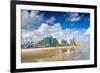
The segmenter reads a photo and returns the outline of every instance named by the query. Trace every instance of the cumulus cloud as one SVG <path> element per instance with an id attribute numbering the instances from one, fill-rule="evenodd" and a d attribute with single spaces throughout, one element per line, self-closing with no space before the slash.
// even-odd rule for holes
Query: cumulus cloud
<path id="1" fill-rule="evenodd" d="M 68 29 L 70 28 L 63 29 L 61 28 L 61 24 L 59 23 L 54 24 L 53 26 L 49 26 L 48 24 L 44 23 L 43 23 L 39 28 L 33 31 L 25 31 L 25 30 L 21 32 L 23 32 L 22 35 L 22 39 L 23 41 L 27 40 L 25 41 L 30 41 L 30 40 L 36 43 L 37 42 L 41 40 L 50 35 L 54 36 L 53 37 L 58 39 L 58 41 L 61 41 L 63 39 L 69 41 L 70 39 L 75 38 L 76 41 L 83 44 L 87 45 L 89 48 L 89 41 L 90 43 L 89 39 L 90 41 L 89 35 L 86 35 L 89 30 L 88 28 L 85 32 L 81 32 L 80 30 L 76 29 Z"/>
<path id="2" fill-rule="evenodd" d="M 80 21 L 81 20 L 81 16 L 80 18 L 79 13 L 69 13 L 69 17 L 68 17 L 67 21 L 73 22 Z"/>
<path id="3" fill-rule="evenodd" d="M 43 15 L 44 17 L 43 13 L 39 13 L 39 11 L 32 11 L 28 12 L 28 10 L 22 10 L 22 14 L 21 12 L 22 16 L 21 14 L 22 18 L 21 17 L 22 21 L 22 31 L 21 29 L 22 33 L 22 37 L 21 35 L 22 39 L 22 43 L 29 41 L 31 41 L 35 43 L 36 43 L 41 40 L 50 35 L 54 36 L 53 37 L 58 39 L 58 41 L 61 41 L 63 39 L 68 41 L 69 40 L 73 38 L 74 37 L 77 41 L 82 43 L 83 45 L 83 43 L 89 46 L 90 34 L 89 36 L 90 32 L 90 28 L 88 28 L 84 33 L 82 30 L 82 32 L 78 29 L 72 29 L 70 28 L 62 29 L 60 22 L 59 23 L 55 23 L 56 18 L 53 16 L 52 16 L 48 19 L 47 20 L 43 19 Z M 80 21 L 82 16 L 79 15 L 79 13 L 69 13 L 69 17 L 67 17 L 67 21 L 74 22 Z M 52 26 L 48 25 L 51 24 L 52 24 Z M 42 22 L 43 21 L 45 22 Z"/>
<path id="4" fill-rule="evenodd" d="M 49 24 L 53 24 L 56 19 L 54 18 L 56 17 L 51 16 L 53 17 L 51 17 L 45 21 L 45 22 Z"/>
<path id="5" fill-rule="evenodd" d="M 67 29 L 63 30 L 63 36 L 61 38 L 65 40 L 69 40 L 73 38 L 76 38 L 74 39 L 78 42 L 76 43 L 80 43 L 81 45 L 89 48 L 90 46 L 90 35 L 89 34 L 91 33 L 88 33 L 88 35 L 85 34 L 88 29 L 84 32 L 85 31 L 81 31 L 77 29 L 73 29 L 65 28 Z"/>
<path id="6" fill-rule="evenodd" d="M 54 25 L 50 27 L 50 32 L 53 33 L 59 32 L 63 29 L 60 27 L 60 23 L 58 23 L 54 24 Z"/>
<path id="7" fill-rule="evenodd" d="M 85 35 L 89 35 L 90 33 L 90 28 L 88 28 L 84 33 Z"/>
<path id="8" fill-rule="evenodd" d="M 22 16 L 21 14 L 22 18 L 22 29 L 29 30 L 33 30 L 37 28 L 38 28 L 39 24 L 40 25 L 43 18 L 43 14 L 39 14 L 38 15 L 39 11 L 31 11 L 30 13 L 26 10 L 22 10 L 21 12 Z"/>
<path id="9" fill-rule="evenodd" d="M 43 23 L 39 28 L 33 31 L 29 31 L 25 30 L 22 31 L 22 41 L 26 40 L 27 42 L 28 40 L 26 39 L 29 39 L 29 42 L 31 38 L 31 41 L 36 42 L 37 42 L 44 38 L 46 34 L 47 35 L 48 34 L 47 29 L 48 31 L 48 24 Z"/>

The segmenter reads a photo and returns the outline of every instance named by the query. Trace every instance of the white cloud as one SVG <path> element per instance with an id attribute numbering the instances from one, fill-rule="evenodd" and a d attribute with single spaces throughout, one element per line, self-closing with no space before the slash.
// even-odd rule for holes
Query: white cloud
<path id="1" fill-rule="evenodd" d="M 58 23 L 54 24 L 52 27 L 51 25 L 50 32 L 53 33 L 60 32 L 62 29 L 60 25 L 60 23 Z"/>
<path id="2" fill-rule="evenodd" d="M 67 21 L 73 22 L 80 21 L 81 20 L 81 16 L 80 18 L 79 13 L 70 13 L 69 16 L 69 18 L 67 18 Z"/>
<path id="3" fill-rule="evenodd" d="M 28 40 L 26 39 L 30 39 L 34 42 L 37 42 L 43 39 L 49 32 L 47 31 L 48 29 L 48 24 L 43 23 L 40 27 L 41 28 L 39 28 L 36 30 L 32 31 L 22 30 L 22 42 L 24 38 L 25 41 L 25 38 L 27 42 Z"/>
<path id="4" fill-rule="evenodd" d="M 53 24 L 55 20 L 55 17 L 51 16 L 53 17 L 50 17 L 47 21 L 46 19 L 46 23 L 51 24 Z"/>
<path id="5" fill-rule="evenodd" d="M 80 17 L 74 17 L 76 18 L 71 18 L 70 21 L 73 22 L 81 20 L 80 19 Z"/>
<path id="6" fill-rule="evenodd" d="M 43 14 L 40 14 L 39 16 L 38 11 L 32 11 L 29 15 L 28 11 L 24 10 L 23 12 L 22 10 L 22 43 L 29 41 L 32 41 L 36 43 L 37 42 L 41 40 L 46 37 L 46 36 L 51 35 L 56 38 L 59 40 L 57 41 L 63 40 L 61 39 L 68 40 L 69 40 L 74 37 L 77 41 L 83 43 L 88 46 L 89 46 L 90 39 L 89 35 L 90 31 L 90 28 L 89 28 L 84 32 L 80 32 L 80 31 L 76 29 L 77 30 L 73 29 L 68 29 L 70 28 L 63 29 L 61 28 L 61 24 L 59 23 L 54 24 L 53 26 L 49 26 L 48 24 L 53 24 L 55 20 L 55 17 L 52 17 L 47 20 L 46 23 L 41 24 L 40 24 L 40 23 L 41 22 L 43 18 Z M 70 17 L 66 20 L 73 22 L 80 21 L 81 19 L 81 18 L 78 13 L 70 13 Z M 38 27 L 38 25 L 39 23 L 40 25 L 39 26 L 41 27 Z M 34 27 L 34 28 L 32 27 L 33 25 Z M 29 30 L 32 29 L 31 31 Z M 36 28 L 38 29 L 35 29 Z M 36 30 L 33 30 L 34 29 Z"/>
<path id="7" fill-rule="evenodd" d="M 43 23 L 39 28 L 38 30 L 39 32 L 43 32 L 48 29 L 48 24 Z"/>
<path id="8" fill-rule="evenodd" d="M 26 10 L 22 10 L 22 29 L 31 30 L 33 30 L 39 26 L 43 18 L 43 14 L 40 14 L 39 16 L 38 12 L 40 11 L 31 11 L 30 13 Z M 33 26 L 34 26 L 34 27 L 33 28 Z"/>
<path id="9" fill-rule="evenodd" d="M 78 30 L 66 28 L 67 29 L 62 29 L 59 23 L 54 24 L 53 26 L 48 26 L 50 25 L 44 23 L 40 26 L 41 27 L 36 30 L 32 31 L 24 31 L 26 30 L 22 31 L 22 38 L 25 42 L 26 39 L 26 41 L 31 40 L 35 42 L 35 43 L 41 40 L 50 35 L 54 36 L 53 37 L 58 39 L 58 41 L 61 41 L 62 39 L 67 40 L 68 40 L 68 41 L 74 37 L 76 41 L 86 45 L 89 46 L 89 41 L 90 43 L 89 38 L 90 40 L 89 35 L 84 34 L 89 30 L 88 28 L 85 32 L 81 32 Z"/>
<path id="10" fill-rule="evenodd" d="M 90 28 L 88 28 L 84 33 L 85 35 L 89 35 L 90 33 Z"/>

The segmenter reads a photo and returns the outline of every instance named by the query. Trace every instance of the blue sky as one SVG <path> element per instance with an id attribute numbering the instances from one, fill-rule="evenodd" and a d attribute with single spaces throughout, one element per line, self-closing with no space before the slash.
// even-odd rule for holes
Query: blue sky
<path id="1" fill-rule="evenodd" d="M 89 16 L 90 16 L 89 13 L 75 13 L 75 12 L 50 12 L 50 11 L 46 11 L 46 12 L 45 11 L 41 11 L 40 13 L 44 13 L 44 19 L 46 20 L 46 19 L 49 19 L 52 15 L 55 19 L 54 23 L 60 23 L 62 28 L 64 29 L 64 28 L 77 28 L 78 29 L 78 28 L 81 29 L 81 28 L 83 29 L 83 28 L 86 28 L 87 29 L 89 27 L 90 24 L 88 20 L 90 18 Z M 76 18 L 77 20 L 70 21 L 71 19 Z M 50 25 L 53 25 L 53 24 L 50 24 Z M 72 17 L 71 16 L 72 16 Z M 70 17 L 71 17 L 71 18 Z M 78 18 L 78 19 L 77 18 Z"/>
<path id="2" fill-rule="evenodd" d="M 90 20 L 90 14 L 88 13 L 83 13 L 75 12 L 77 13 L 73 12 L 61 12 L 47 11 L 38 11 L 26 10 L 22 10 L 22 13 L 26 11 L 27 13 L 25 14 L 30 15 L 34 14 L 32 15 L 34 16 L 30 18 L 23 21 L 23 18 L 22 19 L 22 29 L 31 30 L 33 31 L 34 30 L 39 28 L 42 24 L 42 23 L 46 23 L 50 26 L 52 26 L 56 23 L 60 23 L 60 27 L 63 29 L 69 28 L 72 29 L 79 29 L 81 32 L 81 30 L 85 30 L 89 28 L 90 24 L 89 18 Z M 23 17 L 23 13 L 22 16 Z"/>
<path id="3" fill-rule="evenodd" d="M 90 14 L 88 13 L 71 12 L 62 12 L 46 11 L 40 11 L 36 10 L 38 11 L 32 10 L 21 10 L 21 26 L 22 34 L 21 39 L 22 37 L 22 43 L 29 41 L 31 41 L 35 43 L 41 40 L 50 35 L 51 35 L 59 40 L 59 41 L 63 39 L 65 40 L 69 40 L 73 38 L 73 37 L 77 39 L 76 40 L 85 44 L 89 46 L 90 38 Z"/>

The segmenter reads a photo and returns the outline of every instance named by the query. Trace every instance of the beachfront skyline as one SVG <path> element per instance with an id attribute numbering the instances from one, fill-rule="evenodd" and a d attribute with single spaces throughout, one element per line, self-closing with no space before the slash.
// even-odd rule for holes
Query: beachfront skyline
<path id="1" fill-rule="evenodd" d="M 90 25 L 90 14 L 88 13 L 71 12 L 63 12 L 47 11 L 40 11 L 36 10 L 38 11 L 32 10 L 21 10 L 21 18 L 22 22 L 21 20 L 22 25 L 21 23 L 22 29 L 21 27 L 22 31 L 22 44 L 25 41 L 32 40 L 30 41 L 37 42 L 41 40 L 46 37 L 46 36 L 51 35 L 56 38 L 60 40 L 65 39 L 63 40 L 67 40 L 71 38 L 76 37 L 77 34 L 78 36 L 79 41 L 86 42 L 88 41 L 89 43 L 89 39 Z M 86 38 L 85 39 L 85 40 L 82 39 Z"/>

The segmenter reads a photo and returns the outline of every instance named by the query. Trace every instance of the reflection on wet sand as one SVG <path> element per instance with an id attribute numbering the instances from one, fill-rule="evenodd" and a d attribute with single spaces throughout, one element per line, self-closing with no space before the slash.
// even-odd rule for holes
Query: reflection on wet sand
<path id="1" fill-rule="evenodd" d="M 64 61 L 73 60 L 77 59 L 77 56 L 80 55 L 81 51 L 81 50 L 80 46 L 66 46 L 68 47 L 64 46 L 66 47 L 54 47 L 50 48 L 52 47 L 48 48 L 50 47 L 46 48 L 41 48 L 37 49 L 39 48 L 33 49 L 35 48 L 27 49 L 22 49 L 22 53 L 21 60 L 22 63 L 37 62 L 41 62 L 56 61 Z"/>

